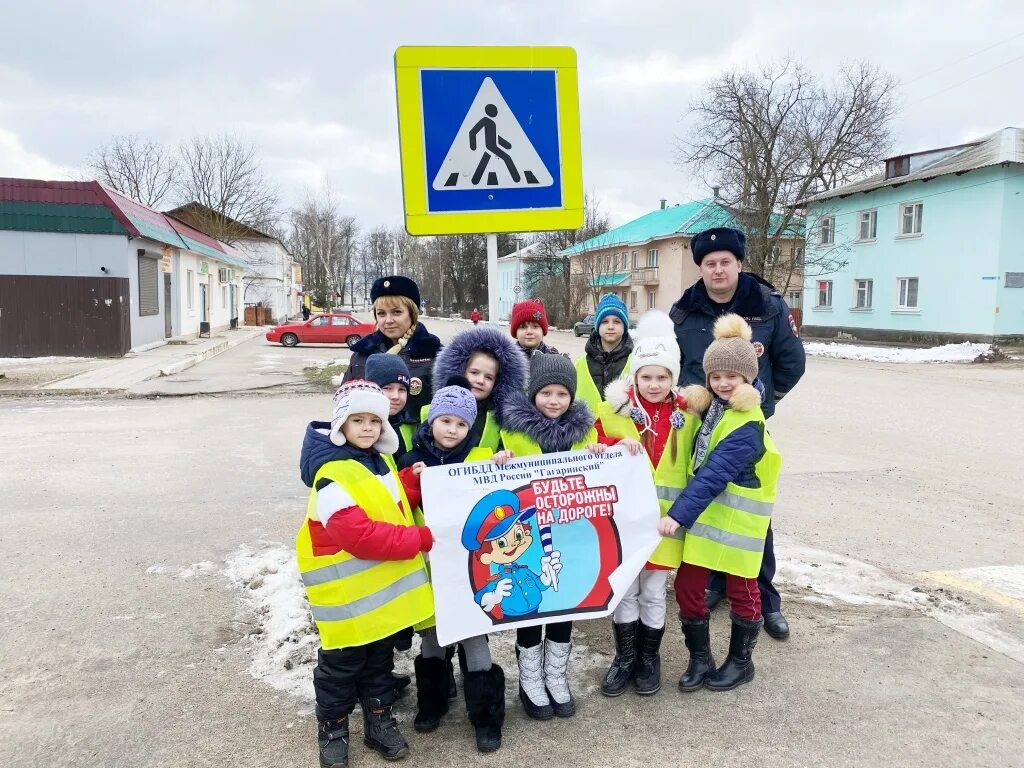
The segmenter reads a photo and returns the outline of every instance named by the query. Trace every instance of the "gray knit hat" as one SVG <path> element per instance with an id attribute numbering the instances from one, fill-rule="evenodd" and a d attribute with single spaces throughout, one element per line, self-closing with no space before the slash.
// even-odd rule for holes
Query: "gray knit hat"
<path id="1" fill-rule="evenodd" d="M 703 358 L 703 368 L 707 378 L 714 372 L 730 371 L 738 373 L 743 376 L 747 383 L 752 383 L 757 377 L 759 369 L 757 355 L 753 344 L 751 344 L 752 329 L 743 318 L 736 314 L 725 314 L 716 320 L 713 331 L 715 340 L 708 346 Z"/>
<path id="2" fill-rule="evenodd" d="M 555 384 L 563 386 L 569 391 L 572 401 L 576 398 L 577 380 L 576 369 L 571 361 L 566 357 L 560 354 L 546 354 L 537 352 L 531 357 L 530 366 L 530 374 L 527 390 L 528 398 L 532 403 L 539 390 L 550 384 Z"/>
<path id="3" fill-rule="evenodd" d="M 436 418 L 443 416 L 456 416 L 472 426 L 478 415 L 477 403 L 466 379 L 460 376 L 454 376 L 449 379 L 448 385 L 436 391 L 430 403 L 427 422 L 431 425 Z"/>

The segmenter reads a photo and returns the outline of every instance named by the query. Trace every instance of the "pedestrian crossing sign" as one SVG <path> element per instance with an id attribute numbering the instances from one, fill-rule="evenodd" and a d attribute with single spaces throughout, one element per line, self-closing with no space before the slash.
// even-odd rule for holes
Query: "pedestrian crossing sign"
<path id="1" fill-rule="evenodd" d="M 583 196 L 576 58 L 575 50 L 565 47 L 399 47 L 395 59 L 406 229 L 414 235 L 487 233 L 575 229 L 583 223 Z"/>

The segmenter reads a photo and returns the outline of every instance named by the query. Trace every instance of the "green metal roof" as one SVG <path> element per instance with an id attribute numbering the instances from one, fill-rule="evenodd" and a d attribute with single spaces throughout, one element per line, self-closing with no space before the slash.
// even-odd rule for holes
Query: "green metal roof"
<path id="1" fill-rule="evenodd" d="M 127 235 L 127 231 L 107 207 L 92 205 L 64 204 L 12 201 L 0 201 L 0 230 L 96 234 Z"/>
<path id="2" fill-rule="evenodd" d="M 595 287 L 606 287 L 617 286 L 626 280 L 630 276 L 630 272 L 623 272 L 604 275 L 599 275 L 590 281 L 590 286 Z"/>
<path id="3" fill-rule="evenodd" d="M 736 220 L 728 209 L 711 199 L 704 199 L 655 210 L 632 221 L 562 251 L 562 255 L 569 256 L 591 250 L 620 246 L 640 246 L 656 239 L 678 235 L 689 236 L 710 228 L 725 226 L 738 226 Z M 791 222 L 787 231 L 797 236 L 803 236 L 803 223 Z M 782 217 L 777 215 L 772 218 L 777 227 L 781 225 Z"/>

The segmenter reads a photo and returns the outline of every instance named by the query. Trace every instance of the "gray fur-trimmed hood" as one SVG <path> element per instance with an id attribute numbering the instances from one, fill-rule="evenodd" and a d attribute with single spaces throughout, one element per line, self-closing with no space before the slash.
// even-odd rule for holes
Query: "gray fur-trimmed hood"
<path id="1" fill-rule="evenodd" d="M 543 452 L 548 453 L 570 450 L 573 444 L 585 438 L 594 426 L 594 416 L 586 402 L 578 399 L 574 401 L 567 412 L 557 419 L 552 419 L 545 416 L 530 402 L 525 393 L 516 392 L 508 400 L 503 410 L 503 425 L 506 430 L 524 434 L 539 444 Z"/>
<path id="2" fill-rule="evenodd" d="M 499 365 L 498 376 L 490 398 L 495 416 L 499 425 L 503 424 L 503 413 L 511 395 L 525 390 L 528 365 L 527 358 L 516 342 L 506 334 L 491 326 L 479 326 L 461 331 L 441 351 L 434 362 L 433 379 L 435 388 L 443 387 L 453 375 L 464 375 L 467 363 L 475 352 L 483 351 L 495 356 Z"/>

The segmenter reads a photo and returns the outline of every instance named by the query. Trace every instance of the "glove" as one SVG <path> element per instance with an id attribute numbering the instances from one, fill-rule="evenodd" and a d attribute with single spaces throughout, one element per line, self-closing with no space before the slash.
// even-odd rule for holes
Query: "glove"
<path id="1" fill-rule="evenodd" d="M 546 586 L 550 586 L 554 583 L 557 584 L 557 577 L 562 567 L 560 560 L 560 552 L 555 550 L 549 555 L 542 557 L 541 562 L 541 572 L 540 581 Z"/>
<path id="2" fill-rule="evenodd" d="M 510 578 L 505 578 L 498 581 L 494 590 L 485 593 L 481 599 L 481 607 L 487 612 L 491 612 L 500 604 L 503 599 L 511 594 L 512 588 L 512 583 Z"/>

